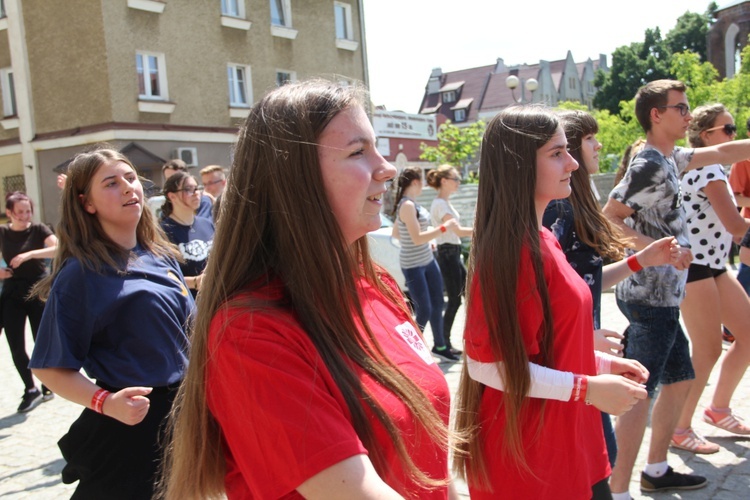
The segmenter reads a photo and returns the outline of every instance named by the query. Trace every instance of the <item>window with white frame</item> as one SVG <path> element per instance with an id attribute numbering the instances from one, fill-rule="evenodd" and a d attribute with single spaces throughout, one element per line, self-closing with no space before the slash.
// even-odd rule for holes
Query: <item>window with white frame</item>
<path id="1" fill-rule="evenodd" d="M 271 16 L 271 24 L 277 26 L 292 27 L 291 10 L 291 4 L 290 0 L 270 0 Z"/>
<path id="2" fill-rule="evenodd" d="M 353 28 L 352 27 L 351 4 L 335 1 L 334 4 L 335 28 L 336 39 L 354 40 Z"/>
<path id="3" fill-rule="evenodd" d="M 244 0 L 221 0 L 221 11 L 222 15 L 240 18 L 245 18 L 244 5 Z"/>
<path id="4" fill-rule="evenodd" d="M 4 68 L 0 70 L 0 84 L 2 93 L 3 105 L 3 117 L 15 116 L 17 115 L 17 111 L 15 89 L 13 73 L 12 68 Z"/>
<path id="5" fill-rule="evenodd" d="M 165 54 L 145 52 L 136 52 L 136 66 L 138 79 L 139 99 L 158 100 L 168 100 L 167 84 L 165 60 Z"/>
<path id="6" fill-rule="evenodd" d="M 445 91 L 447 92 L 443 92 L 443 103 L 451 103 L 456 101 L 456 96 L 455 91 Z"/>
<path id="7" fill-rule="evenodd" d="M 235 107 L 249 107 L 252 99 L 251 71 L 249 66 L 234 64 L 228 64 L 227 69 L 228 82 L 229 90 L 230 106 Z"/>
<path id="8" fill-rule="evenodd" d="M 283 86 L 288 83 L 292 83 L 296 81 L 296 72 L 284 70 L 276 70 L 276 83 L 277 87 Z"/>
<path id="9" fill-rule="evenodd" d="M 462 122 L 466 120 L 466 113 L 465 109 L 458 109 L 454 110 L 454 121 L 457 122 Z"/>

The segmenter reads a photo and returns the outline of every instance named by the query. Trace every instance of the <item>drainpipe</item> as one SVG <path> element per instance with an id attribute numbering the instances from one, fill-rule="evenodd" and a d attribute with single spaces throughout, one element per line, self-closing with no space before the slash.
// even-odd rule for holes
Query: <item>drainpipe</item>
<path id="1" fill-rule="evenodd" d="M 21 0 L 4 0 L 8 24 L 8 38 L 16 97 L 16 103 L 19 126 L 18 131 L 22 154 L 23 172 L 27 195 L 35 202 L 34 221 L 39 223 L 41 215 L 44 211 L 37 157 L 31 142 L 35 136 L 35 129 L 31 90 L 30 74 Z"/>
<path id="2" fill-rule="evenodd" d="M 358 0 L 358 5 L 359 17 L 361 32 L 361 47 L 363 66 L 363 81 L 367 89 L 369 89 L 369 74 L 366 44 L 365 22 L 364 9 L 364 0 Z"/>

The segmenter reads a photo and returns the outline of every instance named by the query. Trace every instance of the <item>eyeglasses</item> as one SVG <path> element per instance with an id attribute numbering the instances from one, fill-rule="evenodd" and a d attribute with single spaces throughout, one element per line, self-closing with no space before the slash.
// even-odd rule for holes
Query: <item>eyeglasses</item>
<path id="1" fill-rule="evenodd" d="M 459 183 L 461 182 L 461 178 L 459 177 L 446 177 L 446 179 L 454 181 Z"/>
<path id="2" fill-rule="evenodd" d="M 724 125 L 711 128 L 704 130 L 708 132 L 719 130 L 723 130 L 726 135 L 731 137 L 737 133 L 737 126 L 733 124 L 724 124 Z"/>
<path id="3" fill-rule="evenodd" d="M 225 179 L 218 179 L 220 180 L 215 180 L 207 182 L 204 183 L 204 186 L 210 186 L 224 182 L 225 182 Z"/>
<path id="4" fill-rule="evenodd" d="M 189 195 L 192 195 L 196 193 L 196 191 L 202 191 L 204 187 L 200 186 L 196 186 L 194 187 L 190 187 L 177 190 L 177 191 L 184 192 Z"/>
<path id="5" fill-rule="evenodd" d="M 687 105 L 683 103 L 678 103 L 680 104 L 672 105 L 668 105 L 658 106 L 657 108 L 661 109 L 668 108 L 673 108 L 679 110 L 681 116 L 686 116 L 690 111 L 690 107 Z"/>

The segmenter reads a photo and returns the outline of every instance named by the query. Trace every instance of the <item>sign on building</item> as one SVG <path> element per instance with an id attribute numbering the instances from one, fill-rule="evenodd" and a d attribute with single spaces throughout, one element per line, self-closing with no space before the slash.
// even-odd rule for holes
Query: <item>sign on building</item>
<path id="1" fill-rule="evenodd" d="M 435 116 L 431 115 L 410 114 L 399 112 L 376 110 L 373 114 L 373 126 L 376 136 L 381 137 L 399 138 L 429 140 L 433 141 L 437 140 L 437 130 Z"/>

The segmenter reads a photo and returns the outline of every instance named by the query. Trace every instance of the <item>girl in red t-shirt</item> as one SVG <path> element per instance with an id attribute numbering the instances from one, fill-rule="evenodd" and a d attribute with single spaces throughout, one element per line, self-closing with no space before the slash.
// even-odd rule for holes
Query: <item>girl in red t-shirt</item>
<path id="1" fill-rule="evenodd" d="M 447 499 L 451 493 L 448 460 L 449 391 L 444 377 L 430 354 L 397 286 L 369 257 L 366 234 L 380 227 L 382 198 L 397 171 L 377 152 L 375 135 L 366 113 L 364 96 L 355 88 L 322 81 L 306 81 L 275 88 L 254 106 L 240 132 L 211 254 L 200 291 L 187 378 L 178 395 L 172 447 L 167 455 L 166 498 L 210 498 L 225 494 L 229 498 L 394 498 Z"/>
<path id="2" fill-rule="evenodd" d="M 482 145 L 480 182 L 470 264 L 465 337 L 466 360 L 458 396 L 457 431 L 468 436 L 468 442 L 456 456 L 456 468 L 468 481 L 472 499 L 493 498 L 606 498 L 609 493 L 607 479 L 610 473 L 598 409 L 617 415 L 628 410 L 647 393 L 641 385 L 649 374 L 638 362 L 594 353 L 591 296 L 586 284 L 569 265 L 553 235 L 542 226 L 542 216 L 550 200 L 569 197 L 571 173 L 579 166 L 568 152 L 566 136 L 555 115 L 541 106 L 511 108 L 500 113 L 487 126 Z"/>

